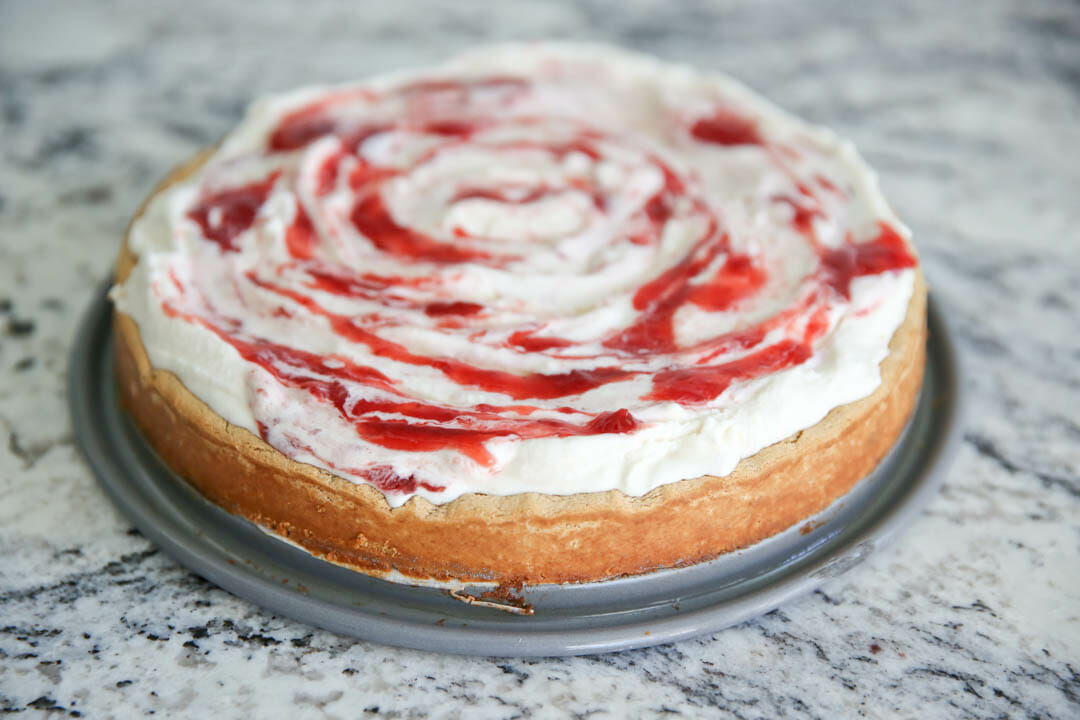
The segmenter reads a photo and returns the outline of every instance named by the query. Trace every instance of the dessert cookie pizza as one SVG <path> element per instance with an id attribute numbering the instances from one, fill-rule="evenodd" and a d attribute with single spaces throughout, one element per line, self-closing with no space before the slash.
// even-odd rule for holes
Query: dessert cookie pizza
<path id="1" fill-rule="evenodd" d="M 916 401 L 923 376 L 926 290 L 909 237 L 851 144 L 790 116 L 729 78 L 609 48 L 539 44 L 478 50 L 433 68 L 378 77 L 351 85 L 305 89 L 256 102 L 234 132 L 165 179 L 133 220 L 116 264 L 115 332 L 121 402 L 165 462 L 213 502 L 336 564 L 405 581 L 582 582 L 694 563 L 760 541 L 824 509 L 873 469 L 898 438 Z"/>

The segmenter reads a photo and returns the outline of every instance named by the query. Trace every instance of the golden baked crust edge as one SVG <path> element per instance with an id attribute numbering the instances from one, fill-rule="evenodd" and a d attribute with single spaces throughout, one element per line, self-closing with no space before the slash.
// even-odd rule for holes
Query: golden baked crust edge
<path id="1" fill-rule="evenodd" d="M 630 497 L 618 490 L 563 496 L 528 493 L 505 496 L 467 494 L 441 506 L 418 497 L 392 509 L 379 489 L 351 482 L 316 467 L 291 460 L 247 430 L 228 423 L 192 394 L 173 373 L 152 367 L 133 318 L 114 312 L 116 371 L 120 400 L 148 441 L 171 468 L 213 502 L 330 561 L 374 576 L 396 571 L 409 578 L 531 584 L 591 581 L 696 563 L 763 540 L 821 511 L 870 472 L 895 443 L 914 407 L 921 386 L 925 362 L 926 285 L 919 271 L 905 318 L 890 341 L 890 353 L 881 364 L 882 382 L 870 397 L 833 409 L 822 421 L 741 461 L 732 473 L 723 477 L 705 476 L 661 486 L 641 497 Z M 210 156 L 207 150 L 172 172 L 150 197 L 191 174 Z M 123 283 L 136 262 L 125 237 L 116 265 L 115 280 Z"/>

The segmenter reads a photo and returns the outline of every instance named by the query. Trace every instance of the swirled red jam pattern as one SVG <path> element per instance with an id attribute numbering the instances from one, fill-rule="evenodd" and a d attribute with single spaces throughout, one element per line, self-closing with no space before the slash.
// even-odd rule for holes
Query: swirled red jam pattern
<path id="1" fill-rule="evenodd" d="M 680 343 L 676 317 L 690 307 L 707 314 L 737 310 L 766 286 L 771 272 L 756 255 L 734 250 L 723 218 L 694 175 L 626 134 L 609 133 L 575 117 L 545 117 L 514 110 L 537 89 L 525 78 L 494 77 L 468 81 L 446 80 L 418 82 L 380 92 L 365 89 L 332 93 L 284 116 L 269 134 L 262 159 L 281 158 L 281 166 L 246 184 L 226 188 L 204 186 L 186 215 L 222 254 L 237 253 L 275 191 L 290 191 L 296 205 L 284 233 L 285 260 L 273 267 L 246 268 L 231 279 L 265 298 L 276 319 L 326 324 L 337 337 L 380 361 L 379 369 L 341 356 L 330 358 L 249 333 L 242 318 L 230 318 L 205 295 L 172 279 L 188 301 L 166 303 L 166 312 L 206 327 L 280 384 L 333 407 L 364 443 L 405 452 L 454 451 L 485 467 L 496 463 L 487 443 L 498 438 L 524 439 L 636 432 L 642 426 L 632 408 L 648 403 L 671 402 L 692 406 L 716 402 L 732 385 L 804 363 L 813 355 L 815 341 L 829 329 L 829 309 L 848 300 L 853 278 L 914 266 L 915 260 L 896 230 L 880 222 L 877 234 L 827 248 L 816 241 L 815 222 L 823 216 L 819 194 L 845 195 L 840 185 L 822 176 L 796 180 L 797 194 L 772 198 L 790 209 L 790 227 L 802 234 L 820 259 L 803 292 L 784 310 L 704 339 Z M 631 153 L 663 182 L 647 194 L 625 198 L 588 172 L 527 180 L 466 181 L 430 189 L 446 207 L 477 201 L 515 212 L 530 212 L 545 202 L 578 202 L 589 226 L 602 228 L 610 244 L 628 243 L 649 252 L 660 249 L 667 225 L 677 219 L 697 229 L 688 250 L 629 293 L 633 319 L 596 337 L 571 339 L 552 334 L 544 317 L 500 325 L 505 309 L 454 296 L 450 280 L 458 267 L 469 264 L 498 269 L 513 266 L 533 238 L 500 238 L 458 226 L 434 231 L 397 215 L 387 197 L 392 182 L 436 171 L 439 160 L 461 150 L 496 156 L 543 157 L 562 164 L 573 154 L 592 167 L 614 155 Z M 451 355 L 421 351 L 389 338 L 387 331 L 422 321 L 509 352 L 586 363 L 563 372 L 524 372 L 484 367 Z M 676 141 L 700 153 L 764 153 L 782 169 L 784 149 L 773 147 L 752 116 L 721 106 L 684 124 Z M 463 405 L 435 402 L 410 392 L 380 362 L 423 368 L 462 388 L 497 395 L 506 402 Z M 406 493 L 442 487 L 378 462 L 362 467 L 338 467 L 307 443 L 300 450 L 339 472 L 363 478 L 388 493 Z M 648 389 L 623 407 L 586 411 L 574 399 L 609 384 L 644 379 Z M 410 271 L 387 275 L 345 262 L 328 249 L 351 244 Z M 395 138 L 423 139 L 422 149 L 400 159 L 393 154 Z M 317 160 L 314 170 L 301 171 L 287 159 L 308 153 Z M 358 314 L 334 309 L 347 301 L 362 301 L 370 310 Z M 273 439 L 272 418 L 256 418 L 264 439 Z M 367 151 L 378 141 L 391 148 L 381 154 Z M 311 193 L 297 190 L 308 179 Z"/>

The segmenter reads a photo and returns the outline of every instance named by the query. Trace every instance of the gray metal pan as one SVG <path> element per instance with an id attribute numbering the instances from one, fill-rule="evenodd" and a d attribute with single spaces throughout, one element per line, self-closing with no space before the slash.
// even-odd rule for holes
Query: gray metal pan
<path id="1" fill-rule="evenodd" d="M 938 490 L 959 439 L 960 405 L 957 358 L 936 302 L 930 301 L 927 374 L 913 419 L 890 454 L 871 475 L 809 522 L 745 549 L 699 565 L 589 584 L 529 586 L 522 592 L 535 611 L 529 617 L 461 603 L 442 589 L 410 586 L 370 577 L 321 561 L 209 503 L 159 460 L 117 404 L 113 367 L 111 310 L 103 287 L 87 311 L 73 348 L 69 378 L 69 400 L 76 436 L 88 462 L 112 500 L 145 536 L 186 567 L 229 591 L 276 613 L 345 635 L 391 645 L 450 653 L 498 656 L 549 656 L 600 653 L 671 642 L 722 629 L 769 611 L 851 569 L 909 525 Z"/>

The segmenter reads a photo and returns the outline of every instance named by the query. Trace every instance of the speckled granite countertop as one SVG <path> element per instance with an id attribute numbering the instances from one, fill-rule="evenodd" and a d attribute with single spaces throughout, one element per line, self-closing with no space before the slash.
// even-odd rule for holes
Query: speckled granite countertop
<path id="1" fill-rule="evenodd" d="M 0 3 L 0 710 L 76 716 L 174 715 L 481 718 L 687 715 L 750 718 L 847 716 L 1080 717 L 1080 123 L 1080 5 L 1067 2 L 808 4 L 794 2 L 503 4 L 392 3 L 369 8 L 314 0 L 222 9 L 217 2 L 19 3 Z M 67 354 L 81 311 L 109 267 L 126 220 L 149 188 L 169 167 L 229 129 L 253 95 L 309 82 L 342 80 L 382 69 L 431 61 L 489 38 L 600 38 L 730 72 L 790 109 L 852 137 L 882 175 L 884 189 L 915 232 L 935 294 L 949 315 L 967 360 L 971 408 L 962 449 L 941 495 L 896 546 L 815 593 L 755 621 L 695 641 L 607 656 L 528 661 L 440 656 L 344 639 L 262 611 L 195 577 L 149 545 L 110 504 L 75 450 L 64 397 Z"/>

